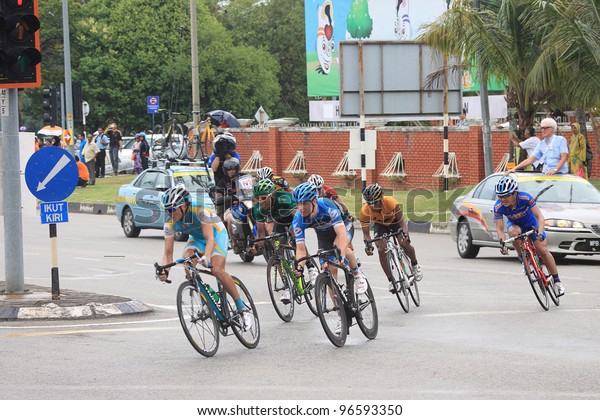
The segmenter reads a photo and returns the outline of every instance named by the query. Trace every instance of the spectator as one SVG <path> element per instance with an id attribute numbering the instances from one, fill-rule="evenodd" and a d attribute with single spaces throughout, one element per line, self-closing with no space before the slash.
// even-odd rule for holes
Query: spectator
<path id="1" fill-rule="evenodd" d="M 84 187 L 86 187 L 88 183 L 89 179 L 89 173 L 87 167 L 80 161 L 79 156 L 75 155 L 75 158 L 78 170 L 79 176 L 77 184 L 77 186 Z"/>
<path id="2" fill-rule="evenodd" d="M 225 180 L 225 174 L 223 170 L 223 162 L 232 157 L 236 158 L 241 165 L 241 159 L 239 154 L 235 151 L 236 145 L 236 139 L 231 133 L 227 132 L 219 133 L 213 142 L 213 152 L 207 161 L 207 165 L 210 166 L 213 171 L 215 178 L 215 185 L 218 185 Z"/>
<path id="3" fill-rule="evenodd" d="M 117 176 L 119 172 L 118 170 L 119 162 L 119 153 L 122 149 L 122 137 L 121 133 L 117 127 L 117 123 L 111 123 L 106 131 L 106 135 L 109 140 L 109 149 L 110 159 L 113 170 L 114 175 Z"/>
<path id="4" fill-rule="evenodd" d="M 580 125 L 577 123 L 572 123 L 571 126 L 572 135 L 569 141 L 569 169 L 570 173 L 588 179 L 585 166 L 586 164 L 586 149 L 587 143 L 585 138 L 580 131 Z"/>
<path id="5" fill-rule="evenodd" d="M 132 149 L 132 159 L 134 163 L 134 167 L 133 170 L 134 174 L 138 174 L 141 173 L 142 169 L 141 152 L 141 138 L 139 134 L 138 133 L 135 137 L 135 141 L 133 146 Z"/>
<path id="6" fill-rule="evenodd" d="M 144 170 L 148 169 L 148 165 L 149 153 L 150 148 L 148 143 L 146 139 L 146 134 L 143 132 L 141 132 L 137 135 L 141 138 L 140 149 L 141 160 L 142 170 Z"/>
<path id="7" fill-rule="evenodd" d="M 85 159 L 85 163 L 88 170 L 89 176 L 89 181 L 88 185 L 95 185 L 95 172 L 96 158 L 100 151 L 97 145 L 93 140 L 93 134 L 88 134 L 87 138 L 86 145 L 83 150 L 83 154 Z"/>
<path id="8" fill-rule="evenodd" d="M 568 173 L 568 145 L 565 138 L 555 134 L 557 128 L 557 124 L 555 120 L 551 118 L 546 118 L 541 121 L 541 128 L 544 139 L 540 143 L 531 155 L 525 160 L 506 172 L 506 174 L 514 172 L 531 164 L 537 159 L 543 165 L 542 172 L 547 175 L 562 174 Z"/>
<path id="9" fill-rule="evenodd" d="M 104 133 L 104 129 L 99 126 L 95 140 L 95 141 L 100 151 L 96 159 L 95 172 L 95 178 L 105 178 L 106 153 L 106 149 L 109 144 L 109 140 Z"/>
<path id="10" fill-rule="evenodd" d="M 456 126 L 467 127 L 469 126 L 468 122 L 466 120 L 466 115 L 464 112 L 459 116 L 459 120 L 456 124 Z"/>
<path id="11" fill-rule="evenodd" d="M 37 151 L 43 147 L 44 147 L 44 142 L 42 138 L 40 137 L 35 137 L 34 150 L 35 151 Z"/>
<path id="12" fill-rule="evenodd" d="M 78 154 L 79 158 L 82 163 L 86 164 L 86 160 L 83 152 L 88 142 L 88 141 L 84 136 L 82 132 L 77 135 L 78 139 L 77 137 L 76 147 L 78 147 Z"/>
<path id="13" fill-rule="evenodd" d="M 62 144 L 61 139 L 59 136 L 53 136 L 52 138 L 51 145 L 57 147 L 61 147 L 62 149 Z"/>
<path id="14" fill-rule="evenodd" d="M 517 140 L 515 136 L 510 137 L 511 141 L 516 147 L 520 147 L 526 151 L 528 157 L 532 156 L 533 153 L 537 147 L 540 143 L 540 139 L 535 135 L 535 129 L 531 126 L 527 126 L 525 130 L 525 135 L 529 137 L 522 141 Z M 542 168 L 539 161 L 536 158 L 532 165 L 534 171 L 539 172 Z M 526 159 L 522 159 L 522 161 Z"/>

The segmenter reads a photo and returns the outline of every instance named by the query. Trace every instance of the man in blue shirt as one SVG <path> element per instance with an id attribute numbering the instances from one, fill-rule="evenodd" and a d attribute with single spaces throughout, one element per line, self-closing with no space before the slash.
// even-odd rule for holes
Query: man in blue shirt
<path id="1" fill-rule="evenodd" d="M 108 146 L 109 142 L 108 138 L 104 133 L 104 129 L 100 126 L 97 131 L 98 133 L 94 141 L 95 141 L 100 151 L 96 159 L 95 176 L 97 178 L 104 178 L 105 174 L 106 150 Z"/>
<path id="2" fill-rule="evenodd" d="M 494 206 L 494 218 L 499 241 L 502 246 L 501 252 L 505 255 L 509 252 L 504 244 L 505 238 L 503 217 L 508 218 L 507 231 L 510 237 L 514 237 L 533 228 L 537 229 L 538 235 L 532 240 L 538 254 L 554 278 L 558 296 L 563 295 L 565 290 L 560 280 L 554 258 L 547 248 L 546 233 L 544 229 L 544 217 L 533 196 L 525 192 L 519 192 L 516 180 L 510 177 L 503 177 L 494 188 L 498 198 Z M 521 251 L 521 241 L 515 240 L 514 246 L 520 259 Z"/>
<path id="3" fill-rule="evenodd" d="M 562 136 L 556 135 L 557 125 L 556 121 L 551 118 L 546 118 L 541 121 L 541 126 L 542 134 L 544 138 L 529 157 L 513 168 L 507 171 L 506 174 L 513 172 L 534 163 L 537 159 L 543 165 L 542 172 L 547 175 L 564 174 L 568 174 L 568 144 L 566 139 Z"/>

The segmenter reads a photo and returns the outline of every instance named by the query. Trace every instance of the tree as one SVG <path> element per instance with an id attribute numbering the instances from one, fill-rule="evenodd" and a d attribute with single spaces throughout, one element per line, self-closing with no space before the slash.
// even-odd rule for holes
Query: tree
<path id="1" fill-rule="evenodd" d="M 349 14 L 347 18 L 347 29 L 352 38 L 358 39 L 370 37 L 373 27 L 373 21 L 369 14 L 368 4 L 368 0 L 353 0 Z"/>

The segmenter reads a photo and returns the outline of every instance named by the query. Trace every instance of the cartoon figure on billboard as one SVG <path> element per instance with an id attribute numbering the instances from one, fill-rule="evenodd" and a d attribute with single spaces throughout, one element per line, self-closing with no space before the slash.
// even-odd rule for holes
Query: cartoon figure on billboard
<path id="1" fill-rule="evenodd" d="M 350 9 L 350 11 L 347 17 L 347 30 L 351 38 L 356 39 L 364 39 L 370 37 L 373 29 L 373 20 L 369 13 L 369 9 L 368 0 L 353 0 Z"/>
<path id="2" fill-rule="evenodd" d="M 409 14 L 409 0 L 397 0 L 396 11 L 396 18 L 394 28 L 395 35 L 397 39 L 404 40 L 411 40 L 411 26 Z"/>
<path id="3" fill-rule="evenodd" d="M 318 12 L 318 22 L 319 24 L 317 36 L 316 47 L 317 54 L 320 65 L 316 70 L 318 72 L 322 74 L 329 74 L 335 45 L 333 37 L 333 4 L 328 0 L 323 3 Z"/>

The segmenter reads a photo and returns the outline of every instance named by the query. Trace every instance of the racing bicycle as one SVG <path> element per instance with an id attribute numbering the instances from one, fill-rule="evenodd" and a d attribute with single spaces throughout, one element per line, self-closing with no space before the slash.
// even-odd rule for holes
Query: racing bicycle
<path id="1" fill-rule="evenodd" d="M 153 137 L 152 146 L 154 156 L 161 156 L 164 158 L 170 157 L 178 159 L 184 157 L 185 151 L 184 138 L 184 129 L 177 119 L 178 116 L 183 114 L 163 109 L 158 109 L 162 116 L 162 123 L 157 125 L 153 129 Z M 165 122 L 165 114 L 168 116 Z"/>
<path id="2" fill-rule="evenodd" d="M 194 349 L 204 356 L 209 357 L 216 355 L 219 345 L 220 335 L 226 336 L 231 335 L 230 329 L 240 342 L 247 348 L 255 348 L 258 344 L 260 337 L 260 327 L 259 320 L 255 305 L 250 294 L 244 284 L 237 278 L 232 276 L 240 296 L 246 304 L 246 310 L 253 315 L 253 322 L 251 328 L 246 328 L 241 311 L 237 310 L 234 300 L 225 290 L 220 281 L 216 282 L 217 292 L 212 288 L 210 284 L 203 279 L 202 275 L 214 276 L 211 271 L 198 268 L 194 264 L 201 256 L 197 251 L 190 258 L 181 258 L 172 263 L 161 266 L 157 263 L 154 264 L 157 276 L 165 269 L 180 264 L 184 265 L 188 273 L 187 280 L 180 285 L 177 292 L 177 309 L 180 322 L 186 336 Z"/>
<path id="3" fill-rule="evenodd" d="M 397 237 L 399 235 L 406 239 L 409 236 L 401 229 L 398 231 L 388 233 L 365 242 L 367 246 L 375 242 L 382 240 L 386 241 L 385 253 L 389 268 L 393 278 L 393 292 L 396 296 L 403 310 L 407 313 L 409 312 L 409 294 L 416 307 L 420 307 L 420 296 L 418 287 L 418 283 L 414 279 L 414 274 L 411 261 L 407 254 L 399 244 Z"/>
<path id="4" fill-rule="evenodd" d="M 370 286 L 367 281 L 367 291 L 362 294 L 357 294 L 354 290 L 354 277 L 346 262 L 341 263 L 340 249 L 336 247 L 329 250 L 318 250 L 316 254 L 304 257 L 296 260 L 296 265 L 303 261 L 318 257 L 326 261 L 323 265 L 323 271 L 317 278 L 315 288 L 315 296 L 317 311 L 323 328 L 330 341 L 337 347 L 343 347 L 354 319 L 365 336 L 369 339 L 373 339 L 377 336 L 378 328 L 378 315 L 376 303 Z M 330 271 L 330 266 L 338 267 L 345 273 L 346 285 L 339 284 Z M 336 262 L 325 258 L 330 256 L 336 257 Z"/>
<path id="5" fill-rule="evenodd" d="M 538 235 L 537 229 L 533 229 L 504 241 L 505 246 L 517 240 L 521 240 L 521 245 L 522 249 L 521 256 L 523 267 L 525 274 L 528 278 L 531 287 L 538 301 L 544 310 L 549 311 L 549 298 L 558 307 L 560 303 L 560 299 L 558 294 L 553 276 L 548 273 L 548 269 L 541 260 L 531 239 L 531 235 Z"/>
<path id="6" fill-rule="evenodd" d="M 283 237 L 289 237 L 287 232 L 273 234 L 253 241 L 255 243 L 265 241 L 263 252 L 271 256 L 268 261 L 267 274 L 267 283 L 271 300 L 277 314 L 283 321 L 288 322 L 292 320 L 294 313 L 294 307 L 295 303 L 299 304 L 306 303 L 312 313 L 316 316 L 318 315 L 314 300 L 314 287 L 316 286 L 307 280 L 308 274 L 296 276 L 294 269 L 293 262 L 295 258 L 295 248 L 286 244 L 282 243 Z M 310 260 L 311 267 L 318 268 L 314 260 Z"/>

